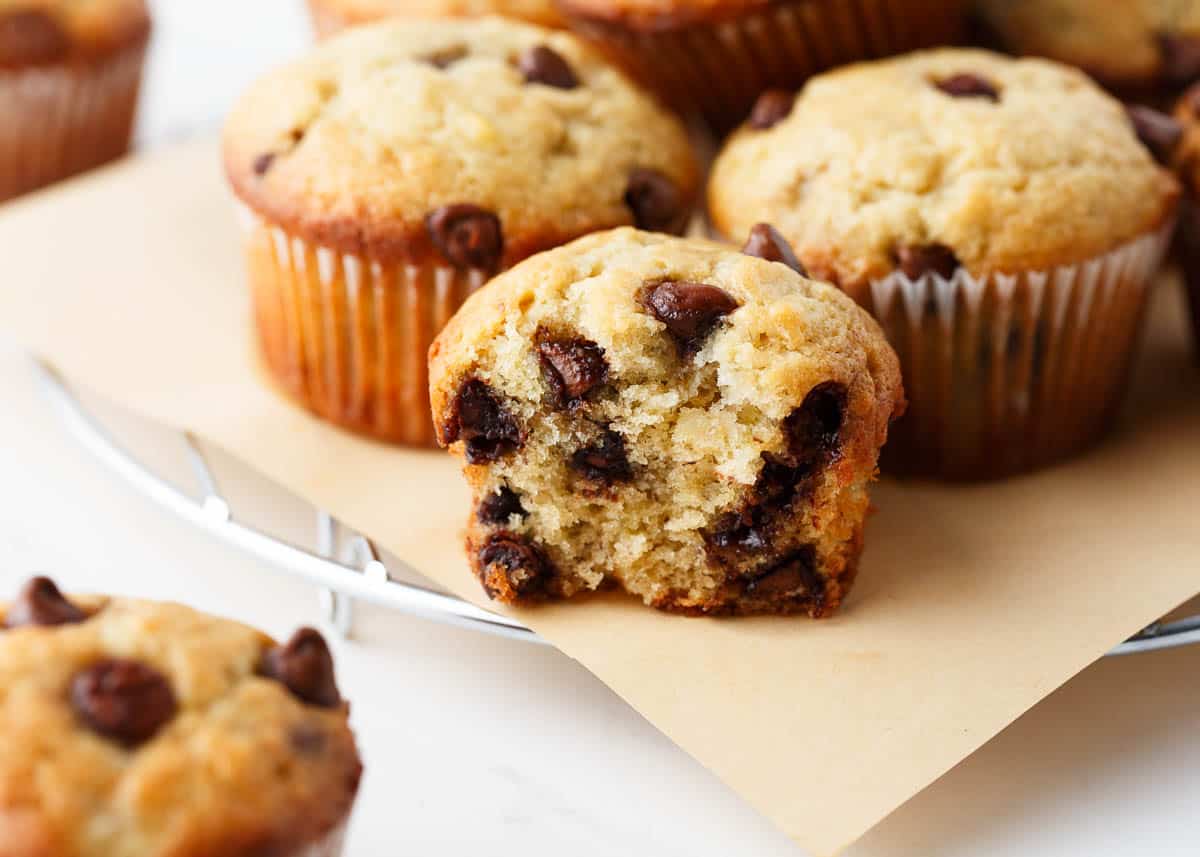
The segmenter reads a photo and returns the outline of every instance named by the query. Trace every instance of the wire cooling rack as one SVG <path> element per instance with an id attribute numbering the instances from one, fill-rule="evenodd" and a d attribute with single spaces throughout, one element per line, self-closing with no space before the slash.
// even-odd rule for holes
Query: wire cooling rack
<path id="1" fill-rule="evenodd" d="M 186 521 L 242 549 L 285 572 L 304 579 L 320 587 L 320 605 L 327 624 L 342 637 L 353 633 L 355 601 L 373 603 L 409 615 L 544 646 L 544 639 L 511 618 L 487 611 L 452 595 L 396 578 L 369 539 L 348 529 L 323 510 L 315 511 L 314 549 L 298 547 L 235 518 L 229 501 L 219 488 L 214 472 L 195 437 L 184 433 L 184 449 L 198 489 L 198 497 L 185 492 L 139 461 L 85 405 L 56 370 L 36 358 L 32 363 L 41 388 L 76 440 L 110 469 L 144 495 Z M 1154 623 L 1107 653 L 1111 656 L 1137 653 L 1200 642 L 1200 615 Z"/>

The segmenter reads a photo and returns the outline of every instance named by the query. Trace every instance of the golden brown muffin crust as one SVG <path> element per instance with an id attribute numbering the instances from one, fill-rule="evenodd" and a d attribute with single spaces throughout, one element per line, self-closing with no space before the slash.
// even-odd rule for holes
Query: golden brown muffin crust
<path id="1" fill-rule="evenodd" d="M 150 28 L 150 18 L 144 0 L 0 0 L 0 69 L 85 60 L 103 57 L 147 38 Z"/>
<path id="2" fill-rule="evenodd" d="M 256 857 L 263 854 L 288 855 L 324 836 L 346 821 L 361 770 L 344 703 L 328 707 L 302 702 L 278 680 L 262 676 L 264 659 L 274 642 L 245 625 L 208 616 L 179 605 L 125 599 L 70 598 L 88 618 L 52 626 L 33 624 L 0 629 L 0 834 L 1 857 Z M 149 738 L 142 736 L 132 743 L 99 733 L 74 700 L 80 674 L 114 659 L 139 663 L 164 676 L 176 709 Z M 0 606 L 0 616 L 10 623 L 22 623 L 20 603 Z"/>
<path id="3" fill-rule="evenodd" d="M 683 126 L 572 35 L 496 18 L 389 22 L 355 30 L 323 44 L 309 56 L 262 79 L 240 102 L 227 124 L 224 151 L 226 168 L 238 196 L 265 218 L 314 243 L 382 260 L 424 261 L 434 253 L 431 219 L 444 206 L 470 204 L 497 218 L 503 233 L 503 268 L 538 250 L 592 231 L 634 221 L 628 196 L 638 171 L 649 171 L 669 179 L 684 209 L 696 190 L 698 173 Z M 548 49 L 562 61 L 575 86 L 528 81 L 522 65 L 530 52 Z"/>
<path id="4" fill-rule="evenodd" d="M 562 27 L 562 20 L 552 0 L 308 0 L 315 16 L 329 16 L 344 26 L 355 26 L 391 17 L 479 17 L 489 15 L 501 15 L 548 27 Z"/>

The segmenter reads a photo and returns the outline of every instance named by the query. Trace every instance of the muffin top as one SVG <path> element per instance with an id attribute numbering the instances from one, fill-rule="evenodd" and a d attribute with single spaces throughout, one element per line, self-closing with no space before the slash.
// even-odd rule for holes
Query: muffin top
<path id="1" fill-rule="evenodd" d="M 1138 85 L 1159 82 L 1182 85 L 1200 77 L 1200 2 L 1189 0 L 1107 0 L 1100 6 L 1093 0 L 977 0 L 981 16 L 1005 44 L 1020 53 L 1043 55 L 1081 67 L 1107 83 L 1118 85 Z"/>
<path id="2" fill-rule="evenodd" d="M 712 462 L 724 478 L 749 485 L 758 473 L 762 448 L 776 440 L 776 427 L 818 385 L 834 382 L 848 389 L 855 436 L 846 440 L 846 455 L 860 461 L 873 456 L 886 437 L 888 422 L 904 408 L 897 358 L 876 322 L 837 288 L 805 278 L 787 264 L 750 255 L 715 242 L 643 232 L 626 227 L 591 235 L 530 258 L 469 297 L 430 349 L 430 379 L 435 420 L 443 446 L 461 439 L 469 461 L 487 460 L 472 453 L 473 439 L 463 432 L 462 378 L 473 377 L 498 384 L 511 396 L 517 424 L 528 424 L 544 405 L 548 361 L 565 392 L 595 386 L 599 377 L 619 383 L 619 397 L 590 404 L 587 418 L 631 437 L 675 417 L 657 416 L 656 410 L 681 408 L 676 391 L 681 372 L 714 373 L 714 395 L 733 418 L 722 432 L 678 430 L 673 439 L 680 460 Z M 586 354 L 602 355 L 603 368 L 589 384 Z M 503 364 L 503 374 L 493 379 L 480 366 Z"/>
<path id="3" fill-rule="evenodd" d="M 227 857 L 292 853 L 335 829 L 350 810 L 361 769 L 347 720 L 348 708 L 338 695 L 328 650 L 317 632 L 304 629 L 283 647 L 253 629 L 177 605 L 134 600 L 64 597 L 49 580 L 31 580 L 13 603 L 0 605 L 0 733 L 0 853 L 17 857 Z"/>
<path id="4" fill-rule="evenodd" d="M 943 49 L 849 67 L 812 79 L 796 98 L 775 92 L 761 98 L 747 124 L 732 137 L 716 161 L 707 194 L 714 225 L 729 238 L 741 239 L 755 221 L 771 221 L 792 244 L 809 272 L 853 290 L 898 268 L 917 275 L 928 268 L 951 271 L 961 264 L 974 274 L 1047 268 L 1089 259 L 1159 227 L 1171 218 L 1178 195 L 1177 183 L 1140 141 L 1124 108 L 1078 71 L 1044 60 L 1016 60 L 982 51 Z"/>
<path id="5" fill-rule="evenodd" d="M 237 105 L 227 125 L 224 150 L 227 170 L 239 198 L 266 218 L 314 242 L 379 259 L 425 260 L 434 254 L 457 267 L 494 269 L 592 230 L 632 223 L 665 231 L 681 228 L 697 182 L 697 169 L 683 125 L 572 35 L 496 18 L 394 21 L 354 30 L 323 44 L 308 56 L 262 79 Z"/>
<path id="6" fill-rule="evenodd" d="M 54 63 L 103 55 L 144 38 L 149 32 L 150 20 L 144 0 L 0 0 L 0 68 Z"/>
<path id="7" fill-rule="evenodd" d="M 549 27 L 561 26 L 561 18 L 552 0 L 309 0 L 315 8 L 332 12 L 349 24 L 360 24 L 394 16 L 417 17 L 479 17 L 493 14 L 516 18 Z"/>

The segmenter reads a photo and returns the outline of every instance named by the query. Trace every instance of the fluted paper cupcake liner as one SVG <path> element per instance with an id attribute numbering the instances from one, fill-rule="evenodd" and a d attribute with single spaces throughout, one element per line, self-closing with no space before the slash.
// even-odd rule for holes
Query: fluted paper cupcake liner
<path id="1" fill-rule="evenodd" d="M 1036 469 L 1086 449 L 1108 429 L 1123 398 L 1149 290 L 1170 240 L 1171 225 L 1082 263 L 1045 270 L 974 277 L 961 268 L 948 280 L 932 272 L 914 281 L 899 272 L 871 283 L 867 304 L 900 356 L 909 406 L 907 415 L 893 427 L 884 455 L 884 469 L 899 473 L 954 479 L 996 478 Z"/>
<path id="2" fill-rule="evenodd" d="M 397 263 L 389 264 L 311 244 L 266 221 L 239 204 L 240 219 L 244 228 L 256 326 L 265 364 L 282 388 L 308 409 L 333 423 L 386 441 L 410 445 L 433 446 L 435 441 L 428 395 L 427 352 L 433 340 L 468 295 L 485 284 L 488 275 L 478 270 L 463 271 L 446 265 Z"/>
<path id="3" fill-rule="evenodd" d="M 933 0 L 780 0 L 728 20 L 639 29 L 619 22 L 584 14 L 566 2 L 564 11 L 572 28 L 597 44 L 679 110 L 701 114 L 715 130 L 726 130 L 744 119 L 759 94 L 769 88 L 796 89 L 813 74 L 847 63 L 955 41 L 963 28 L 962 3 Z"/>
<path id="4" fill-rule="evenodd" d="M 116 159 L 127 152 L 137 103 L 145 45 L 139 42 L 108 57 L 90 62 L 34 67 L 0 71 L 0 200 L 7 199 Z"/>
<path id="5" fill-rule="evenodd" d="M 1177 256 L 1181 265 L 1194 333 L 1193 344 L 1196 356 L 1200 360 L 1200 208 L 1197 204 L 1194 193 L 1189 193 L 1180 206 L 1180 218 L 1177 236 Z"/>

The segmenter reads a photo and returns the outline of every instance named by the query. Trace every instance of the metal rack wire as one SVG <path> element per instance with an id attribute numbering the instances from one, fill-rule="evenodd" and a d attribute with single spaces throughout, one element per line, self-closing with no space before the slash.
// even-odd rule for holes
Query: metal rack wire
<path id="1" fill-rule="evenodd" d="M 321 509 L 315 512 L 315 549 L 309 550 L 288 543 L 236 519 L 198 442 L 189 434 L 184 435 L 186 455 L 200 491 L 198 497 L 191 496 L 151 470 L 123 447 L 94 415 L 90 413 L 57 371 L 36 358 L 33 363 L 41 388 L 76 439 L 101 462 L 144 495 L 186 521 L 250 553 L 278 569 L 304 579 L 320 587 L 321 608 L 330 627 L 343 637 L 353 632 L 355 602 L 360 600 L 426 619 L 542 645 L 548 643 L 530 629 L 507 617 L 488 611 L 455 597 L 393 576 L 369 539 L 353 532 Z M 1155 622 L 1107 654 L 1124 655 L 1200 642 L 1200 615 L 1169 622 Z"/>

